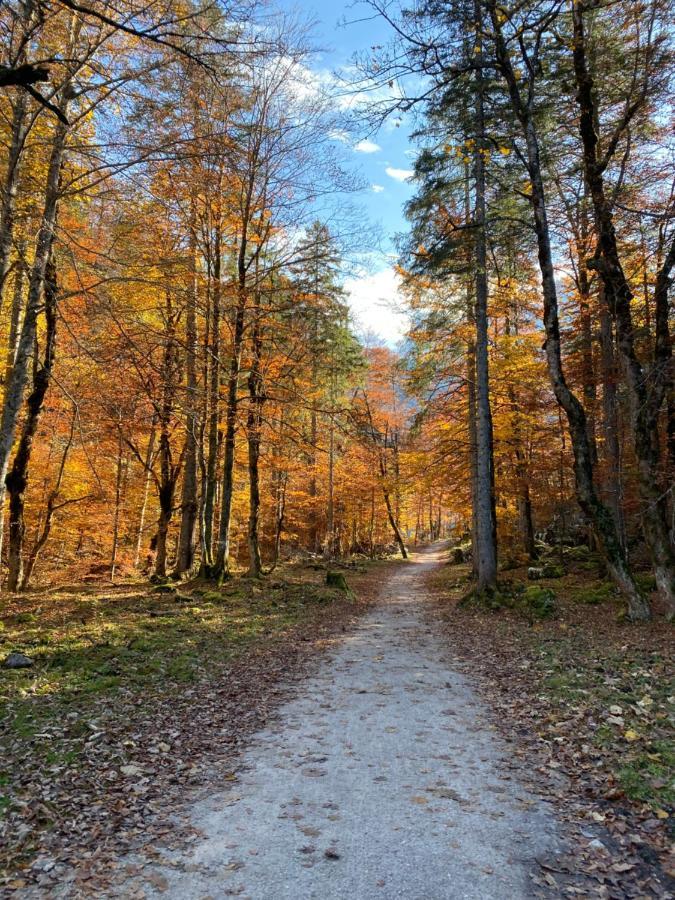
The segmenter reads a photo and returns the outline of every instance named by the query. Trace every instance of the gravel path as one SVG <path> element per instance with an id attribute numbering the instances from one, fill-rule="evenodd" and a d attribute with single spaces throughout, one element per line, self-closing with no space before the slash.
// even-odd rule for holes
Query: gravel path
<path id="1" fill-rule="evenodd" d="M 381 603 L 367 616 L 281 710 L 274 725 L 256 735 L 243 757 L 240 779 L 189 810 L 192 823 L 203 835 L 188 852 L 166 854 L 166 864 L 146 866 L 129 891 L 178 900 L 207 900 L 236 896 L 253 900 L 395 900 L 448 900 L 456 898 L 489 898 L 511 900 L 533 896 L 528 875 L 536 857 L 548 856 L 559 848 L 555 818 L 549 806 L 517 781 L 518 772 L 466 676 L 454 669 L 425 615 L 421 600 L 424 571 L 440 562 L 432 549 L 401 568 L 383 586 Z"/>

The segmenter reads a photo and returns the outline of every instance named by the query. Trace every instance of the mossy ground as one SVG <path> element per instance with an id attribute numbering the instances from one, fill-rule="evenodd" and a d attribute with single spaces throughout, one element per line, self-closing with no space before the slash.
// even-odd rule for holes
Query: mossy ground
<path id="1" fill-rule="evenodd" d="M 450 639 L 467 643 L 478 670 L 489 667 L 493 679 L 506 686 L 505 710 L 512 709 L 515 720 L 520 701 L 526 723 L 569 755 L 582 772 L 613 782 L 617 793 L 661 818 L 674 815 L 675 743 L 671 717 L 675 714 L 675 684 L 672 654 L 673 627 L 658 616 L 653 623 L 634 625 L 619 622 L 622 603 L 613 585 L 604 579 L 598 560 L 586 551 L 566 555 L 566 574 L 559 578 L 544 578 L 526 588 L 527 568 L 508 569 L 508 586 L 486 601 L 466 603 L 469 569 L 447 566 L 437 571 L 429 580 L 451 630 Z M 546 599 L 555 591 L 555 615 L 532 615 L 532 606 L 537 607 L 538 599 L 530 596 L 531 604 L 521 599 L 535 591 Z M 639 579 L 645 591 L 654 585 L 648 574 Z"/>
<path id="2" fill-rule="evenodd" d="M 112 711 L 119 705 L 121 718 L 133 704 L 168 699 L 220 673 L 240 656 L 279 645 L 290 636 L 335 611 L 337 607 L 355 606 L 352 594 L 325 585 L 325 571 L 296 564 L 261 580 L 236 577 L 219 588 L 207 582 L 154 586 L 144 583 L 78 587 L 13 596 L 5 601 L 0 616 L 0 662 L 12 651 L 22 652 L 35 661 L 32 668 L 16 670 L 0 668 L 0 720 L 3 724 L 2 755 L 6 762 L 0 773 L 0 820 L 16 800 L 11 786 L 22 759 L 30 759 L 31 767 L 45 767 L 46 777 L 59 777 L 58 770 L 82 763 L 102 707 Z M 377 561 L 359 566 L 362 573 L 387 563 Z M 349 584 L 364 575 L 346 572 Z"/>

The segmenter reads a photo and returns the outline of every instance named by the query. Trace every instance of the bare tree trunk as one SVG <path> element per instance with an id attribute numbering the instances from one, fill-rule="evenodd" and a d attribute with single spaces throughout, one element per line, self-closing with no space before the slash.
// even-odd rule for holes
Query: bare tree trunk
<path id="1" fill-rule="evenodd" d="M 185 355 L 186 353 L 186 432 L 181 500 L 181 520 L 176 563 L 174 573 L 177 577 L 189 572 L 194 564 L 196 527 L 198 514 L 198 499 L 197 454 L 199 425 L 197 387 L 197 336 L 196 315 L 197 291 L 195 215 L 193 210 L 191 216 L 189 246 L 189 266 L 190 282 L 187 293 Z"/>
<path id="2" fill-rule="evenodd" d="M 233 498 L 235 450 L 237 410 L 246 305 L 245 287 L 240 290 L 238 303 L 235 312 L 232 353 L 229 373 L 225 428 L 221 507 L 218 539 L 214 570 L 214 576 L 221 580 L 229 575 L 229 553 L 232 499 Z"/>
<path id="3" fill-rule="evenodd" d="M 215 504 L 217 489 L 217 475 L 219 448 L 218 433 L 220 418 L 220 340 L 221 286 L 221 254 L 220 223 L 217 223 L 213 255 L 213 288 L 211 302 L 211 344 L 210 349 L 208 395 L 207 453 L 206 480 L 204 493 L 202 533 L 203 537 L 202 556 L 202 575 L 209 576 L 213 565 L 213 527 L 215 515 Z"/>
<path id="4" fill-rule="evenodd" d="M 544 303 L 545 346 L 548 369 L 556 398 L 567 417 L 572 442 L 577 499 L 585 515 L 592 526 L 611 575 L 627 602 L 629 615 L 634 620 L 650 619 L 650 608 L 635 582 L 629 569 L 612 515 L 598 497 L 593 476 L 593 459 L 585 413 L 583 407 L 566 382 L 562 366 L 557 290 L 555 281 L 538 136 L 532 109 L 533 89 L 522 95 L 502 31 L 499 11 L 496 3 L 490 0 L 489 7 L 494 35 L 498 67 L 506 82 L 514 111 L 521 125 L 526 144 L 527 166 L 532 188 L 532 204 Z"/>
<path id="5" fill-rule="evenodd" d="M 573 55 L 580 118 L 579 127 L 583 148 L 584 171 L 594 209 L 598 241 L 598 247 L 593 263 L 603 281 L 606 301 L 616 327 L 617 345 L 623 363 L 631 412 L 633 441 L 638 467 L 643 529 L 650 552 L 658 590 L 671 615 L 675 615 L 675 562 L 668 532 L 666 492 L 660 468 L 659 414 L 670 375 L 670 340 L 667 322 L 667 289 L 665 299 L 665 321 L 657 333 L 657 342 L 662 341 L 649 379 L 636 353 L 631 306 L 633 295 L 620 260 L 611 204 L 605 193 L 604 175 L 608 160 L 599 158 L 597 125 L 598 115 L 595 103 L 593 78 L 587 64 L 583 4 L 576 3 L 571 6 L 574 36 Z"/>
<path id="6" fill-rule="evenodd" d="M 175 490 L 181 463 L 173 463 L 170 436 L 177 376 L 176 317 L 173 308 L 171 293 L 167 289 L 166 296 L 164 350 L 162 365 L 162 400 L 158 418 L 159 432 L 159 441 L 158 452 L 160 464 L 160 475 L 157 482 L 159 505 L 160 509 L 155 540 L 156 554 L 154 575 L 159 578 L 165 578 L 167 573 L 168 534 L 173 512 Z"/>
<path id="7" fill-rule="evenodd" d="M 600 336 L 603 394 L 603 427 L 605 474 L 603 486 L 607 501 L 613 516 L 622 547 L 626 548 L 625 524 L 623 510 L 622 468 L 619 438 L 617 384 L 617 377 L 612 324 L 610 315 L 601 295 L 600 324 Z"/>
<path id="8" fill-rule="evenodd" d="M 26 265 L 23 257 L 25 253 L 25 242 L 22 240 L 19 250 L 19 258 L 16 264 L 14 276 L 14 286 L 7 345 L 7 350 L 4 380 L 4 385 L 9 382 L 16 355 L 18 338 L 20 330 L 24 304 L 24 291 L 26 272 Z"/>
<path id="9" fill-rule="evenodd" d="M 35 437 L 44 406 L 44 402 L 51 380 L 54 361 L 57 314 L 57 297 L 56 268 L 53 259 L 53 243 L 49 253 L 49 260 L 45 267 L 44 289 L 45 343 L 42 365 L 36 368 L 32 390 L 27 399 L 27 409 L 19 442 L 12 466 L 6 478 L 6 486 L 9 497 L 9 533 L 7 589 L 12 592 L 17 590 L 21 582 L 25 531 L 24 515 L 25 493 L 28 484 L 29 466 Z"/>
<path id="10" fill-rule="evenodd" d="M 113 524 L 113 538 L 111 551 L 110 572 L 110 580 L 114 581 L 116 572 L 118 547 L 119 541 L 119 531 L 121 507 L 123 478 L 125 466 L 123 450 L 124 447 L 122 435 L 121 416 L 118 425 L 118 442 L 116 466 L 115 493 L 115 498 Z"/>
<path id="11" fill-rule="evenodd" d="M 249 397 L 249 406 L 247 418 L 248 466 L 249 472 L 249 514 L 248 527 L 249 575 L 258 578 L 262 573 L 262 566 L 259 541 L 260 490 L 259 477 L 259 463 L 263 414 L 263 405 L 265 401 L 263 378 L 261 367 L 262 356 L 261 313 L 259 301 L 254 312 L 255 318 L 252 331 L 252 362 L 248 379 Z"/>
<path id="12" fill-rule="evenodd" d="M 329 458 L 326 519 L 326 534 L 324 550 L 324 556 L 328 559 L 333 557 L 335 553 L 335 515 L 334 492 L 334 467 L 335 445 L 335 430 L 333 416 L 331 411 L 329 423 Z"/>
<path id="13" fill-rule="evenodd" d="M 379 464 L 381 479 L 381 486 L 390 525 L 394 534 L 395 540 L 398 546 L 403 559 L 407 559 L 408 555 L 406 547 L 395 516 L 390 494 L 386 483 L 387 475 L 386 464 L 382 456 L 383 450 L 379 455 Z"/>
<path id="14" fill-rule="evenodd" d="M 87 498 L 76 498 L 57 503 L 59 496 L 67 459 L 72 446 L 77 416 L 77 408 L 74 408 L 68 437 L 62 453 L 59 468 L 54 486 L 47 498 L 45 517 L 35 541 L 27 557 L 24 567 L 20 590 L 25 591 L 28 587 L 37 561 L 42 550 L 48 541 L 56 512 L 66 506 L 80 501 Z"/>
<path id="15" fill-rule="evenodd" d="M 478 591 L 490 590 L 496 585 L 497 563 L 492 422 L 489 392 L 487 243 L 486 225 L 485 128 L 481 0 L 474 0 L 474 12 L 476 28 L 474 52 L 478 63 L 475 72 L 475 128 L 473 168 L 475 199 L 474 204 L 475 318 L 476 328 L 476 389 L 475 393 L 476 409 L 476 543 L 473 553 L 476 562 Z"/>
<path id="16" fill-rule="evenodd" d="M 0 201 L 0 308 L 3 300 L 5 283 L 9 271 L 12 252 L 12 240 L 14 236 L 14 223 L 16 212 L 16 200 L 19 183 L 19 163 L 28 131 L 27 109 L 28 105 L 28 96 L 25 90 L 19 90 L 13 105 L 11 133 L 5 173 L 5 182 L 2 188 L 2 197 Z M 33 3 L 25 3 L 26 10 L 32 10 Z M 26 21 L 33 16 L 31 11 L 26 17 Z"/>
<path id="17" fill-rule="evenodd" d="M 156 422 L 154 416 L 153 419 L 144 464 L 144 482 L 143 493 L 136 538 L 134 558 L 134 567 L 138 569 L 140 559 L 149 493 L 150 484 L 152 476 L 152 467 L 156 434 Z"/>
<path id="18" fill-rule="evenodd" d="M 36 239 L 34 260 L 30 272 L 27 301 L 13 365 L 4 393 L 2 413 L 0 420 L 0 510 L 4 507 L 5 481 L 30 367 L 30 363 L 34 349 L 38 315 L 42 300 L 44 279 L 54 235 L 59 195 L 59 179 L 64 155 L 67 130 L 65 123 L 59 120 L 54 128 L 54 135 L 46 179 L 44 204 L 39 228 Z M 70 85 L 66 84 L 62 91 L 63 99 L 59 107 L 64 114 L 67 110 Z M 3 521 L 0 515 L 0 553 L 2 546 Z"/>

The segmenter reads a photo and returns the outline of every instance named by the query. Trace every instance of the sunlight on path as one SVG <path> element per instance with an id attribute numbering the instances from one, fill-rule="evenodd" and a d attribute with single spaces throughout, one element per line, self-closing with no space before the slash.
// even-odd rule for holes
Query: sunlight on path
<path id="1" fill-rule="evenodd" d="M 330 900 L 484 898 L 511 900 L 532 896 L 527 873 L 536 856 L 556 850 L 555 821 L 549 807 L 518 784 L 506 750 L 486 720 L 483 707 L 465 678 L 443 661 L 443 647 L 426 620 L 418 598 L 426 568 L 438 563 L 432 551 L 399 569 L 383 588 L 382 601 L 302 687 L 302 694 L 281 709 L 276 724 L 255 736 L 244 756 L 240 781 L 190 810 L 191 823 L 205 835 L 186 854 L 166 854 L 166 864 L 150 866 L 129 886 L 128 897 L 141 886 L 146 895 L 185 900 L 236 896 L 256 900 Z"/>

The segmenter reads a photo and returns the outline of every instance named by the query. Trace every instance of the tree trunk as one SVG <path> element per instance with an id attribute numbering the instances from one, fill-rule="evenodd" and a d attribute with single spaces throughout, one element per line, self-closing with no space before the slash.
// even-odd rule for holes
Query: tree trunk
<path id="1" fill-rule="evenodd" d="M 220 340 L 221 286 L 221 253 L 220 224 L 217 223 L 213 257 L 213 288 L 211 302 L 211 337 L 208 390 L 207 459 L 203 509 L 202 542 L 202 576 L 209 576 L 213 566 L 213 540 L 219 447 L 218 435 L 220 419 Z"/>
<path id="2" fill-rule="evenodd" d="M 514 111 L 521 125 L 526 144 L 527 166 L 532 188 L 532 204 L 544 303 L 545 349 L 548 369 L 556 399 L 566 414 L 572 442 L 577 499 L 585 515 L 592 526 L 611 575 L 627 602 L 629 615 L 632 620 L 648 620 L 651 614 L 649 606 L 636 584 L 629 569 L 612 516 L 597 495 L 593 475 L 593 462 L 586 417 L 583 407 L 566 382 L 562 366 L 558 304 L 538 138 L 532 108 L 532 90 L 526 102 L 522 96 L 501 29 L 500 15 L 495 2 L 489 4 L 494 35 L 498 67 L 506 82 Z"/>
<path id="3" fill-rule="evenodd" d="M 198 488 L 197 455 L 199 423 L 197 389 L 197 338 L 196 315 L 197 291 L 195 216 L 193 211 L 191 217 L 189 247 L 189 274 L 190 282 L 187 292 L 185 352 L 186 356 L 186 431 L 181 502 L 181 520 L 176 563 L 174 573 L 177 577 L 189 572 L 194 565 L 196 528 L 198 513 Z"/>
<path id="4" fill-rule="evenodd" d="M 597 123 L 598 113 L 595 103 L 593 78 L 587 64 L 583 4 L 573 3 L 572 16 L 574 34 L 573 55 L 580 118 L 579 127 L 583 148 L 583 164 L 595 215 L 598 245 L 593 263 L 603 281 L 606 301 L 616 327 L 617 345 L 623 363 L 631 413 L 634 448 L 638 466 L 643 531 L 650 551 L 658 590 L 671 615 L 675 615 L 675 561 L 669 539 L 666 496 L 660 465 L 659 414 L 664 395 L 664 386 L 670 376 L 670 343 L 667 325 L 667 296 L 666 301 L 666 329 L 656 336 L 663 341 L 658 361 L 652 368 L 649 381 L 636 352 L 631 307 L 633 295 L 621 263 L 610 201 L 605 194 L 604 175 L 607 162 L 599 158 Z"/>
<path id="5" fill-rule="evenodd" d="M 72 416 L 69 435 L 62 453 L 59 468 L 54 486 L 47 499 L 44 522 L 28 555 L 24 567 L 20 590 L 25 591 L 28 587 L 37 561 L 42 550 L 46 544 L 50 535 L 54 517 L 57 510 L 86 498 L 78 498 L 57 503 L 59 496 L 67 459 L 72 445 L 77 417 L 77 409 L 75 406 Z"/>
<path id="6" fill-rule="evenodd" d="M 477 591 L 495 588 L 497 576 L 497 563 L 492 422 L 489 393 L 487 246 L 486 221 L 485 131 L 483 57 L 482 53 L 482 19 L 481 0 L 474 0 L 474 10 L 476 29 L 476 44 L 475 53 L 478 65 L 475 71 L 475 129 L 473 163 L 474 188 L 475 192 L 474 213 L 475 312 L 476 338 L 475 350 L 476 378 L 475 400 L 476 404 L 476 543 L 474 550 L 477 572 Z"/>
<path id="7" fill-rule="evenodd" d="M 154 448 L 156 437 L 156 424 L 154 416 L 153 419 L 144 464 L 144 480 L 143 493 L 136 538 L 134 558 L 134 567 L 138 569 L 140 559 L 147 508 L 152 471 Z"/>
<path id="8" fill-rule="evenodd" d="M 45 341 L 43 362 L 35 373 L 32 391 L 27 399 L 27 409 L 19 442 L 12 466 L 6 478 L 6 486 L 9 497 L 9 534 L 7 590 L 15 592 L 21 583 L 25 532 L 24 516 L 25 492 L 28 482 L 29 466 L 35 437 L 44 405 L 44 401 L 51 381 L 54 360 L 57 314 L 57 284 L 52 242 L 49 252 L 49 260 L 45 266 L 44 289 Z"/>
<path id="9" fill-rule="evenodd" d="M 248 527 L 249 575 L 258 578 L 262 573 L 262 568 L 259 539 L 260 492 L 259 475 L 259 463 L 263 414 L 263 406 L 265 399 L 261 362 L 262 353 L 261 318 L 260 304 L 258 303 L 254 312 L 255 317 L 252 333 L 252 362 L 248 379 L 249 397 L 249 407 L 247 417 L 248 465 L 249 473 L 249 514 Z"/>
<path id="10" fill-rule="evenodd" d="M 36 241 L 34 259 L 29 278 L 27 302 L 12 369 L 5 390 L 0 427 L 0 510 L 4 507 L 5 483 L 18 420 L 28 379 L 30 364 L 34 349 L 38 315 L 42 300 L 45 275 L 54 235 L 59 195 L 59 179 L 64 155 L 67 127 L 60 119 L 55 126 L 53 143 L 47 173 L 44 205 Z M 0 552 L 2 547 L 3 522 L 0 515 Z M 65 114 L 68 101 L 64 101 L 60 107 Z M 63 96 L 67 96 L 68 86 L 63 90 Z"/>
<path id="11" fill-rule="evenodd" d="M 626 545 L 625 524 L 623 510 L 622 465 L 619 438 L 617 385 L 617 376 L 613 332 L 611 318 L 604 302 L 603 292 L 601 287 L 600 330 L 601 359 L 603 394 L 603 416 L 604 462 L 605 473 L 603 481 L 604 492 L 615 522 L 621 544 L 625 551 Z"/>
<path id="12" fill-rule="evenodd" d="M 154 573 L 157 578 L 165 578 L 167 573 L 168 542 L 168 532 L 172 518 L 175 491 L 180 465 L 173 463 L 170 437 L 178 367 L 176 341 L 176 318 L 173 308 L 171 293 L 167 289 L 166 296 L 164 348 L 162 367 L 162 400 L 158 418 L 159 432 L 158 454 L 160 465 L 160 475 L 157 482 L 159 505 L 160 509 L 155 540 L 156 555 Z"/>
<path id="13" fill-rule="evenodd" d="M 8 336 L 4 380 L 5 386 L 9 382 L 16 357 L 17 343 L 20 330 L 24 304 L 24 290 L 26 274 L 26 267 L 23 257 L 25 253 L 25 242 L 22 241 L 19 250 L 19 258 L 16 263 L 14 277 L 14 286 Z"/>
<path id="14" fill-rule="evenodd" d="M 327 496 L 326 523 L 326 534 L 324 550 L 324 558 L 329 559 L 335 555 L 335 515 L 334 492 L 334 467 L 335 445 L 334 422 L 332 412 L 331 412 L 329 424 L 329 456 Z"/>
<path id="15" fill-rule="evenodd" d="M 119 531 L 125 463 L 123 451 L 124 446 L 122 435 L 121 419 L 118 425 L 118 441 L 115 486 L 115 499 L 113 525 L 113 537 L 111 553 L 110 570 L 110 580 L 114 581 L 116 572 L 118 547 L 119 543 Z"/>
<path id="16" fill-rule="evenodd" d="M 27 112 L 28 96 L 25 90 L 19 89 L 13 107 L 10 142 L 7 155 L 5 177 L 0 204 L 0 309 L 3 301 L 5 283 L 9 272 L 15 221 L 16 202 L 19 180 L 19 165 L 28 129 Z M 32 15 L 33 2 L 24 3 L 26 27 Z"/>

